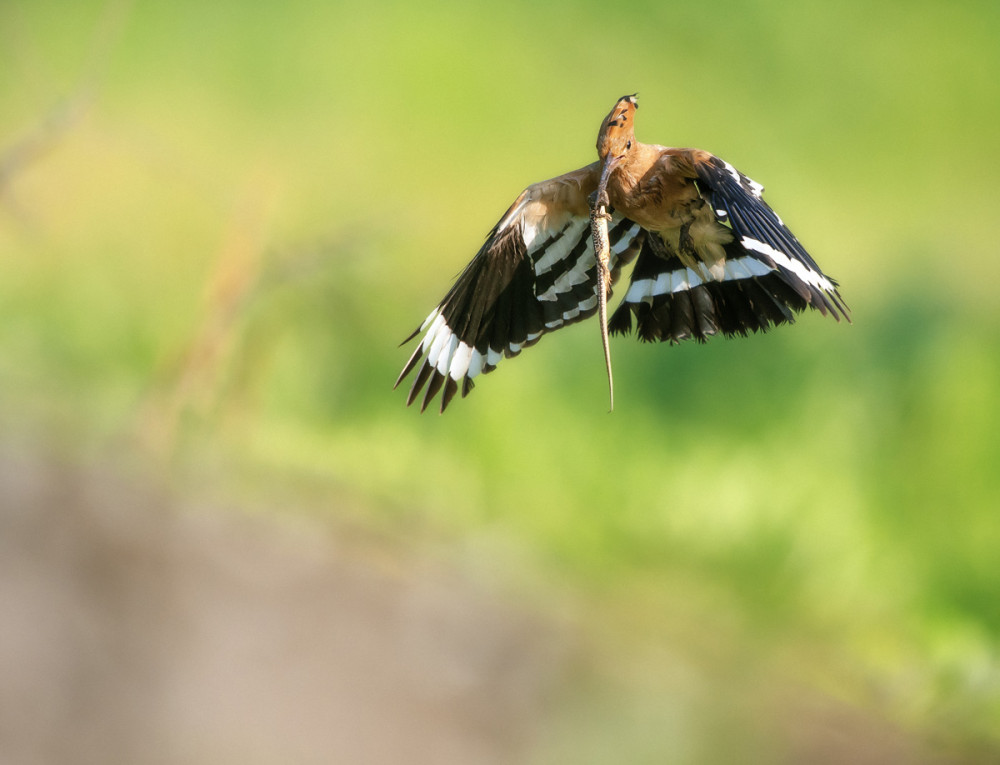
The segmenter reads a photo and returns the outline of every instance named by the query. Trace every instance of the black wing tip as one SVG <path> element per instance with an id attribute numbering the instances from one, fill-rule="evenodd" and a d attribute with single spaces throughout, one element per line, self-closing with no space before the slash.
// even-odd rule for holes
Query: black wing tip
<path id="1" fill-rule="evenodd" d="M 445 380 L 445 376 L 434 370 L 433 370 L 424 396 L 420 408 L 422 414 L 441 388 Z"/>
<path id="2" fill-rule="evenodd" d="M 453 378 L 449 376 L 447 379 L 442 393 L 439 414 L 443 414 L 447 406 L 451 402 L 458 390 L 458 382 Z"/>
<path id="3" fill-rule="evenodd" d="M 848 324 L 853 324 L 851 317 L 851 312 L 849 307 L 843 299 L 838 290 L 834 289 L 831 293 L 826 294 L 836 310 L 832 310 L 833 317 L 839 322 L 842 317 Z M 837 282 L 833 282 L 835 286 Z"/>
<path id="4" fill-rule="evenodd" d="M 431 374 L 433 368 L 425 361 L 418 371 L 416 376 L 407 396 L 406 405 L 410 406 L 423 388 Z"/>
<path id="5" fill-rule="evenodd" d="M 438 393 L 442 391 L 439 411 L 441 415 L 459 392 L 464 399 L 474 386 L 473 381 L 467 377 L 462 378 L 461 384 L 449 375 L 444 375 L 425 361 L 417 372 L 406 398 L 405 405 L 409 408 L 419 397 L 423 390 L 423 395 L 419 409 L 420 413 L 424 412 Z M 422 357 L 419 348 L 404 368 L 393 386 L 394 391 L 403 380 L 416 366 Z"/>
<path id="6" fill-rule="evenodd" d="M 421 327 L 420 326 L 404 339 L 401 341 L 397 347 L 403 347 L 414 339 L 421 331 Z"/>
<path id="7" fill-rule="evenodd" d="M 419 362 L 423 355 L 421 346 L 418 346 L 407 362 L 394 383 L 393 387 L 394 391 L 400 384 L 411 372 Z"/>
<path id="8" fill-rule="evenodd" d="M 632 322 L 631 320 L 632 312 L 628 307 L 629 304 L 622 302 L 612 315 L 608 323 L 608 330 L 610 335 L 617 335 L 626 336 L 630 334 L 632 330 Z"/>

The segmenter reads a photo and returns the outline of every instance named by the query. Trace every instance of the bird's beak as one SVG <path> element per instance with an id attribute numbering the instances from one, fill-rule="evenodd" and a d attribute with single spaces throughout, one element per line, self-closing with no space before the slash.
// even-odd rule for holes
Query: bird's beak
<path id="1" fill-rule="evenodd" d="M 608 154 L 605 159 L 600 179 L 599 186 L 600 189 L 605 189 L 609 178 L 612 172 L 625 156 L 624 154 L 616 156 Z"/>
<path id="2" fill-rule="evenodd" d="M 597 198 L 600 203 L 607 204 L 607 196 L 606 187 L 611 174 L 614 169 L 621 161 L 625 156 L 624 154 L 616 156 L 609 154 L 605 157 L 597 192 Z"/>

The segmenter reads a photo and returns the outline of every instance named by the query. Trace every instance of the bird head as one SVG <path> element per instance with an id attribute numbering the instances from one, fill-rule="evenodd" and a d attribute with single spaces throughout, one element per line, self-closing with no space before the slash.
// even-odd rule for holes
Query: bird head
<path id="1" fill-rule="evenodd" d="M 597 148 L 602 167 L 598 191 L 598 202 L 603 204 L 607 198 L 605 189 L 614 169 L 628 154 L 634 146 L 634 115 L 637 108 L 637 93 L 619 99 L 611 111 L 602 122 L 597 141 Z"/>
<path id="2" fill-rule="evenodd" d="M 610 112 L 602 122 L 597 141 L 597 150 L 602 163 L 612 162 L 616 164 L 630 151 L 634 143 L 634 115 L 637 108 L 636 94 L 621 97 Z"/>

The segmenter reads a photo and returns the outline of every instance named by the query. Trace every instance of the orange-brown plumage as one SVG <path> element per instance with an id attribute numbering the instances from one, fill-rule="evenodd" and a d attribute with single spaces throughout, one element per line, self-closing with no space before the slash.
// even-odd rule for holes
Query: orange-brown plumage
<path id="1" fill-rule="evenodd" d="M 407 403 L 411 403 L 427 384 L 422 410 L 440 389 L 442 411 L 459 389 L 465 396 L 477 375 L 492 370 L 502 357 L 512 357 L 550 331 L 593 315 L 600 301 L 599 268 L 589 236 L 591 205 L 609 205 L 609 282 L 615 283 L 622 267 L 636 259 L 628 291 L 610 321 L 611 332 L 630 332 L 634 318 L 640 339 L 676 342 L 690 338 L 702 341 L 715 334 L 744 335 L 794 320 L 794 313 L 810 307 L 838 318 L 848 316 L 834 281 L 826 277 L 791 232 L 762 199 L 763 187 L 707 151 L 640 143 L 633 132 L 637 103 L 635 95 L 622 97 L 602 121 L 597 142 L 598 162 L 526 188 L 489 234 L 484 245 L 437 308 L 414 334 L 426 333 L 396 383 L 419 366 Z"/>

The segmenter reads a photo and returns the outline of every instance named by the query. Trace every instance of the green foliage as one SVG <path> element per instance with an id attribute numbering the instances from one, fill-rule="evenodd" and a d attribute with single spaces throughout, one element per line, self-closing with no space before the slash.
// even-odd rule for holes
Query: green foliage
<path id="1" fill-rule="evenodd" d="M 0 410 L 7 419 L 57 417 L 101 434 L 133 432 L 197 460 L 213 452 L 251 474 L 257 471 L 353 498 L 362 523 L 456 541 L 495 532 L 530 550 L 547 576 L 569 582 L 588 602 L 639 630 L 618 638 L 659 640 L 667 615 L 734 613 L 727 634 L 806 682 L 966 752 L 1000 748 L 1000 394 L 1000 265 L 991 229 L 1000 167 L 998 5 L 989 3 L 866 3 L 500 4 L 490 8 L 458 3 L 135 4 L 125 8 L 117 33 L 86 35 L 114 5 L 43 3 L 0 9 L 5 44 L 0 47 L 0 157 L 34 137 L 46 148 L 0 185 Z M 617 96 L 639 90 L 638 135 L 649 142 L 702 146 L 725 157 L 768 186 L 768 198 L 842 288 L 856 323 L 839 326 L 814 315 L 764 337 L 671 348 L 614 341 L 617 410 L 608 415 L 597 327 L 589 324 L 564 330 L 486 378 L 444 417 L 407 410 L 391 384 L 410 351 L 395 346 L 428 312 L 523 185 L 591 162 L 598 121 Z M 91 108 L 63 130 L 47 128 L 43 115 L 76 88 L 97 48 L 107 53 Z"/>

